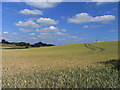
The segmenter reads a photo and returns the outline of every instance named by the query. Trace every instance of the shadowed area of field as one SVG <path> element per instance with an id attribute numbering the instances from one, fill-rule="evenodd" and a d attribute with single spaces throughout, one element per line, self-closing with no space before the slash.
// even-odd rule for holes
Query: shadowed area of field
<path id="1" fill-rule="evenodd" d="M 117 60 L 113 59 L 108 61 L 102 62 L 97 62 L 99 63 L 107 65 L 112 65 L 113 67 L 113 69 L 118 69 L 116 70 L 120 71 L 120 60 Z"/>

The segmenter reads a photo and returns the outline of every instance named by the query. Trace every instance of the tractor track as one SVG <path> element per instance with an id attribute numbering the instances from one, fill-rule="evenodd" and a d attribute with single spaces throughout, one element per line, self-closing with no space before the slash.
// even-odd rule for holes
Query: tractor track
<path id="1" fill-rule="evenodd" d="M 85 47 L 86 47 L 92 50 L 99 50 L 97 49 L 101 50 L 98 52 L 101 52 L 105 50 L 104 48 L 94 46 L 88 43 L 84 43 Z"/>

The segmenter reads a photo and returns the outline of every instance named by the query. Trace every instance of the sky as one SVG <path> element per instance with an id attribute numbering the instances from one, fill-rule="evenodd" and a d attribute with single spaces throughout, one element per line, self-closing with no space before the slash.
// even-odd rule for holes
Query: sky
<path id="1" fill-rule="evenodd" d="M 2 2 L 2 32 L 1 34 L 3 39 L 6 39 L 7 41 L 14 42 L 27 42 L 32 43 L 39 42 L 41 41 L 45 43 L 49 43 L 57 45 L 62 44 L 66 44 L 83 43 L 87 42 L 104 41 L 114 41 L 118 39 L 118 3 L 116 2 L 65 2 L 43 2 Z"/>

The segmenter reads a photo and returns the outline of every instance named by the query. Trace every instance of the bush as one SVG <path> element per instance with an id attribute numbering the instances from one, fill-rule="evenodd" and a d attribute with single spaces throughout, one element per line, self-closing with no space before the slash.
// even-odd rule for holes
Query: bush
<path id="1" fill-rule="evenodd" d="M 27 48 L 28 48 L 28 46 L 24 47 Z"/>

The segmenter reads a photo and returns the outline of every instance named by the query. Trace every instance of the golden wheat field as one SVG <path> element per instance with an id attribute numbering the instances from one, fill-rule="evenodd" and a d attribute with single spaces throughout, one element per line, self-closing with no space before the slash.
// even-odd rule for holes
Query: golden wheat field
<path id="1" fill-rule="evenodd" d="M 114 59 L 114 60 L 118 60 L 118 41 L 111 41 L 109 42 L 101 42 L 95 43 L 77 44 L 61 45 L 57 46 L 47 47 L 31 48 L 25 49 L 18 49 L 7 47 L 3 47 L 2 50 L 2 60 L 3 80 L 3 87 L 26 87 L 64 87 L 64 83 L 57 86 L 57 80 L 55 85 L 53 84 L 50 86 L 49 84 L 55 79 L 49 80 L 46 82 L 43 80 L 47 80 L 50 76 L 53 77 L 54 77 L 54 72 L 58 72 L 61 70 L 62 70 L 66 73 L 67 72 L 66 69 L 73 69 L 80 68 L 77 70 L 81 69 L 85 70 L 87 66 L 88 67 L 97 68 L 99 69 L 99 65 L 100 66 L 104 67 L 104 64 L 100 64 L 100 62 L 103 62 L 108 61 Z M 27 79 L 23 78 L 26 80 L 25 83 L 23 85 L 19 83 L 18 82 L 17 86 L 12 81 L 12 79 L 15 80 L 14 77 L 17 76 L 18 80 L 20 82 L 25 82 L 19 80 L 20 79 L 19 75 L 25 77 L 30 75 L 30 77 L 33 73 L 35 74 L 43 71 L 46 72 L 52 72 L 53 69 L 53 74 L 48 75 L 46 75 L 50 73 L 44 74 L 43 75 L 49 76 L 43 78 L 45 79 L 41 80 L 40 81 L 38 76 L 34 76 L 30 79 L 31 78 Z M 37 79 L 38 77 L 37 86 L 36 85 L 35 83 L 31 84 L 26 82 L 30 82 L 34 78 L 36 82 Z M 88 85 L 84 87 L 94 87 L 95 84 L 92 85 L 92 86 L 88 84 Z M 45 83 L 45 86 L 43 84 L 38 85 L 38 84 L 43 81 Z M 106 84 L 102 86 L 105 86 L 106 88 L 107 84 Z M 80 85 L 79 85 L 75 87 L 80 87 Z M 49 86 L 46 86 L 47 83 Z M 70 82 L 70 84 L 68 86 L 72 84 Z M 70 87 L 74 87 L 74 84 L 73 86 Z M 107 75 L 107 74 L 108 73 L 104 74 Z M 84 78 L 83 76 L 82 80 Z M 113 85 L 112 88 L 114 85 L 112 82 Z M 76 76 L 77 77 L 80 75 Z M 116 86 L 117 88 L 117 83 Z"/>

